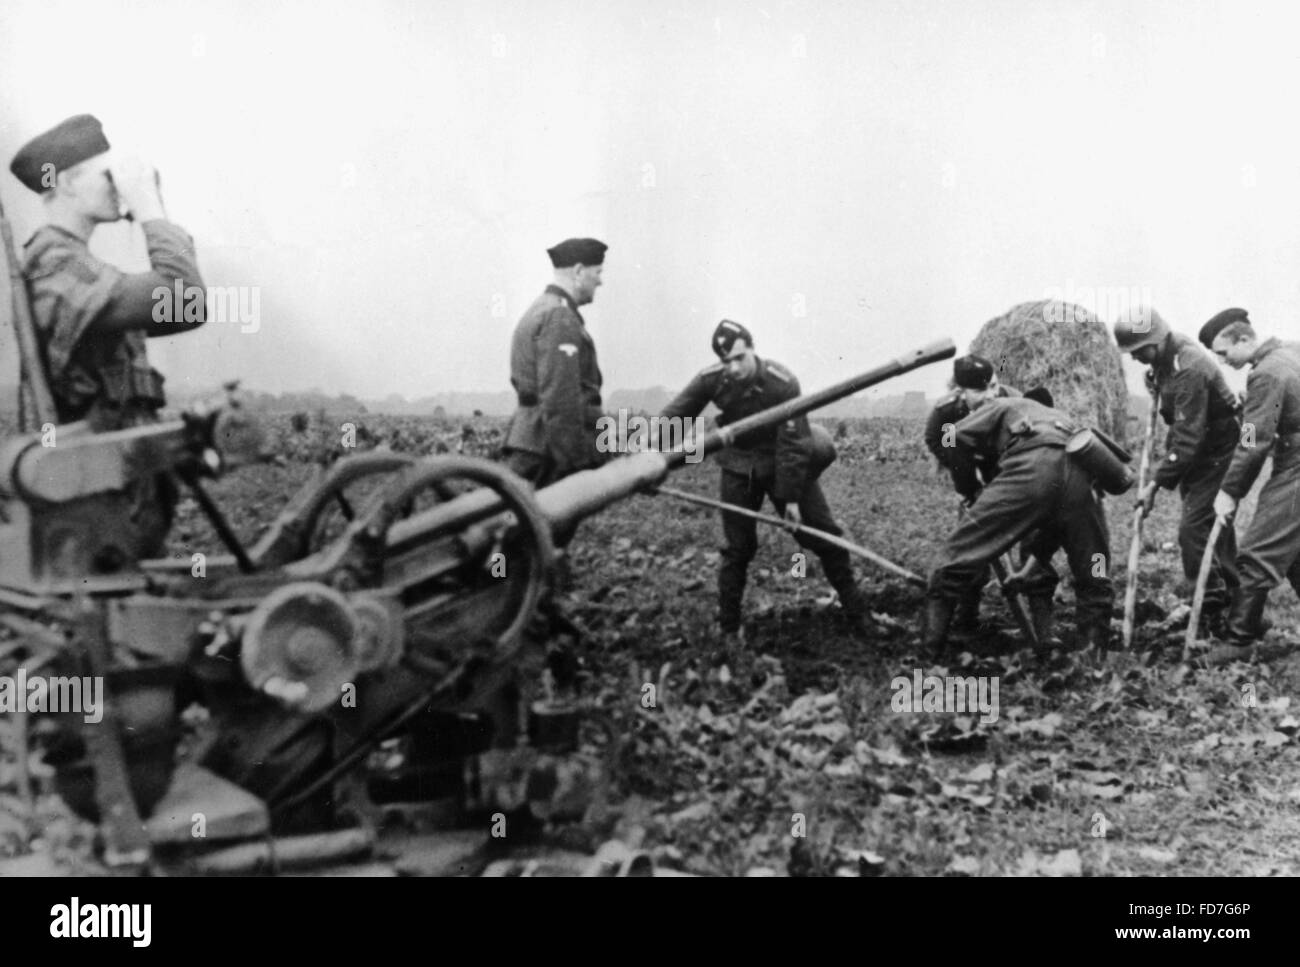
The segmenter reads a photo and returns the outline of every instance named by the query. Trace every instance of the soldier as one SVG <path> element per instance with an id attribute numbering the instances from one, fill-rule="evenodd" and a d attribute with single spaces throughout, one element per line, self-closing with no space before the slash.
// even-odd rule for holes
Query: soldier
<path id="1" fill-rule="evenodd" d="M 977 393 L 992 398 L 1014 397 L 1022 395 L 1018 390 L 1001 384 L 990 361 L 979 356 L 972 354 L 954 360 L 950 392 L 938 400 L 929 415 L 924 434 L 925 445 L 943 468 L 954 474 L 954 484 L 967 477 L 957 474 L 954 459 L 956 452 L 953 442 L 953 430 L 958 422 L 971 412 L 971 393 Z"/>
<path id="2" fill-rule="evenodd" d="M 1149 366 L 1148 385 L 1158 392 L 1160 416 L 1169 427 L 1165 456 L 1137 500 L 1145 515 L 1150 513 L 1159 488 L 1178 489 L 1182 502 L 1178 536 L 1184 573 L 1194 585 L 1214 517 L 1213 502 L 1238 440 L 1237 401 L 1214 360 L 1192 338 L 1171 331 L 1166 322 L 1152 310 L 1149 319 L 1120 319 L 1114 328 L 1117 345 L 1141 364 Z M 1205 629 L 1216 634 L 1222 633 L 1227 607 L 1237 584 L 1235 534 L 1228 527 L 1219 542 L 1206 586 L 1202 615 Z"/>
<path id="3" fill-rule="evenodd" d="M 801 523 L 837 536 L 841 534 L 816 478 L 815 456 L 813 435 L 806 417 L 799 417 L 774 428 L 749 435 L 719 452 L 721 500 L 756 511 L 768 496 L 784 518 L 797 526 Z M 711 345 L 721 362 L 700 371 L 685 389 L 663 410 L 662 418 L 696 418 L 711 401 L 721 411 L 716 421 L 721 427 L 801 395 L 798 381 L 785 367 L 754 354 L 752 334 L 740 323 L 724 320 L 714 330 Z M 748 567 L 757 550 L 756 524 L 753 519 L 723 511 L 724 544 L 719 575 L 719 630 L 726 645 L 743 645 L 742 602 Z M 846 617 L 858 631 L 868 631 L 872 625 L 864 596 L 857 586 L 850 557 L 844 550 L 796 531 L 797 543 L 818 555 L 830 584 L 838 592 Z"/>
<path id="4" fill-rule="evenodd" d="M 1103 648 L 1108 644 L 1110 612 L 1114 594 L 1109 575 L 1108 533 L 1103 509 L 1093 490 L 1093 477 L 1063 450 L 1075 428 L 1068 416 L 1031 398 L 972 399 L 974 411 L 955 426 L 956 459 L 963 478 L 957 486 L 962 493 L 980 493 L 945 544 L 944 562 L 931 574 L 923 646 L 939 653 L 945 647 L 956 604 L 974 585 L 981 584 L 990 562 L 1037 529 L 1034 555 L 1049 561 L 1048 547 L 1064 546 L 1074 579 L 1077 604 L 1079 637 L 1088 645 Z M 1052 592 L 1038 583 L 1025 591 L 1040 641 L 1049 639 Z M 980 492 L 974 469 L 982 464 L 997 466 L 994 478 Z"/>
<path id="5" fill-rule="evenodd" d="M 955 445 L 954 430 L 956 425 L 972 411 L 972 399 L 999 398 L 1021 396 L 1018 390 L 1000 383 L 992 363 L 983 357 L 971 354 L 954 360 L 949 393 L 939 399 L 931 410 L 924 432 L 924 442 L 941 467 L 949 472 L 959 490 L 969 482 L 977 485 L 987 483 L 996 471 L 991 467 L 976 467 L 976 475 L 970 475 L 958 466 L 959 455 Z M 981 594 L 985 580 L 980 580 L 967 590 L 958 601 L 951 630 L 955 636 L 970 637 L 978 631 Z M 975 495 L 975 491 L 960 494 L 968 505 Z"/>
<path id="6" fill-rule="evenodd" d="M 518 396 L 518 407 L 511 420 L 504 448 L 509 468 L 540 489 L 576 471 L 599 465 L 603 460 L 596 447 L 597 423 L 601 415 L 601 377 L 592 340 L 578 308 L 592 302 L 596 288 L 600 286 L 606 244 L 595 239 L 574 237 L 547 250 L 555 270 L 554 279 L 523 316 L 514 333 L 511 352 L 511 381 Z"/>
<path id="7" fill-rule="evenodd" d="M 96 117 L 85 114 L 71 117 L 26 144 L 13 158 L 9 170 L 28 188 L 42 197 L 47 221 L 25 245 L 22 273 L 59 423 L 85 420 L 90 431 L 105 432 L 155 421 L 164 402 L 163 377 L 149 365 L 145 339 L 192 331 L 206 321 L 206 296 L 190 235 L 166 218 L 155 169 L 109 155 L 110 146 Z M 132 486 L 133 516 L 139 527 L 138 555 L 151 556 L 159 552 L 171 521 L 177 494 L 170 477 L 160 475 Z M 91 254 L 87 241 L 98 224 L 118 221 L 127 216 L 143 227 L 151 268 L 147 272 L 125 273 Z M 178 304 L 172 297 L 177 291 L 185 296 Z"/>
<path id="8" fill-rule="evenodd" d="M 23 146 L 13 159 L 9 169 L 29 189 L 41 195 L 47 219 L 24 246 L 23 273 L 60 423 L 86 419 L 94 431 L 112 430 L 153 421 L 164 402 L 163 377 L 149 365 L 145 339 L 191 331 L 205 322 L 205 295 L 190 235 L 166 218 L 154 168 L 111 156 L 100 122 L 89 114 L 71 117 Z M 96 226 L 129 217 L 142 224 L 152 269 L 146 272 L 126 274 L 91 254 L 86 244 Z M 171 299 L 177 290 L 195 297 L 178 306 Z"/>
<path id="9" fill-rule="evenodd" d="M 1213 504 L 1214 514 L 1226 523 L 1228 532 L 1239 501 L 1250 491 L 1267 456 L 1273 455 L 1273 472 L 1259 494 L 1254 517 L 1244 537 L 1237 560 L 1240 583 L 1227 619 L 1226 641 L 1213 646 L 1207 660 L 1213 665 L 1251 656 L 1252 644 L 1268 630 L 1262 616 L 1269 592 L 1285 578 L 1300 593 L 1300 429 L 1300 346 L 1271 338 L 1261 343 L 1244 310 L 1233 308 L 1215 315 L 1199 332 L 1200 341 L 1233 368 L 1253 367 L 1249 375 L 1240 437 Z"/>

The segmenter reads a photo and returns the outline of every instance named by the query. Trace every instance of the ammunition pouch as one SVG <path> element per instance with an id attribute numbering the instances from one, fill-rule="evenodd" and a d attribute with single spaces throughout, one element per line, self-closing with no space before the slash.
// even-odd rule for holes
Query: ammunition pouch
<path id="1" fill-rule="evenodd" d="M 121 407 L 130 404 L 141 404 L 155 408 L 163 406 L 165 402 L 163 389 L 164 377 L 146 363 L 142 361 L 134 363 L 118 363 L 104 366 L 97 372 L 102 388 L 102 401 L 109 405 Z"/>
<path id="2" fill-rule="evenodd" d="M 1084 429 L 1071 436 L 1064 449 L 1071 460 L 1094 479 L 1104 492 L 1113 495 L 1119 495 L 1128 491 L 1134 484 L 1134 475 L 1128 465 L 1131 456 L 1099 431 Z"/>
<path id="3" fill-rule="evenodd" d="M 535 393 L 521 392 L 516 395 L 519 407 L 528 407 L 540 405 L 540 399 Z"/>

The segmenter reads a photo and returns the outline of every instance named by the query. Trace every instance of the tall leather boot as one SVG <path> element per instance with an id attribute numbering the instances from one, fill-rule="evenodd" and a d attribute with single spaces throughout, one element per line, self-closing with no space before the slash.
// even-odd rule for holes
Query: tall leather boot
<path id="1" fill-rule="evenodd" d="M 1269 591 L 1265 589 L 1239 589 L 1230 609 L 1227 622 L 1227 639 L 1230 644 L 1241 646 L 1249 645 L 1264 635 L 1272 624 L 1263 620 L 1263 614 Z"/>
<path id="2" fill-rule="evenodd" d="M 1255 643 L 1271 628 L 1271 623 L 1264 621 L 1262 616 L 1267 601 L 1268 589 L 1238 589 L 1229 611 L 1225 639 L 1214 644 L 1206 656 L 1206 663 L 1213 668 L 1237 661 L 1249 661 L 1254 657 Z"/>
<path id="3" fill-rule="evenodd" d="M 982 587 L 965 592 L 958 600 L 955 605 L 951 630 L 953 637 L 957 639 L 968 639 L 976 636 L 980 628 L 980 608 L 982 592 Z"/>
<path id="4" fill-rule="evenodd" d="M 724 559 L 718 578 L 718 620 L 720 628 L 724 633 L 738 631 L 742 620 L 742 605 L 747 576 L 747 566 Z"/>
<path id="5" fill-rule="evenodd" d="M 1059 638 L 1054 636 L 1054 603 L 1053 596 L 1035 595 L 1025 599 L 1029 618 L 1040 648 L 1058 647 L 1062 644 Z"/>
<path id="6" fill-rule="evenodd" d="M 934 654 L 942 654 L 946 649 L 949 629 L 952 622 L 956 603 L 953 599 L 945 597 L 927 597 L 924 618 L 924 627 L 921 645 L 924 650 Z"/>
<path id="7" fill-rule="evenodd" d="M 1101 616 L 1080 616 L 1078 620 L 1078 628 L 1079 644 L 1081 648 L 1104 652 L 1111 650 L 1111 630 L 1108 618 Z"/>
<path id="8" fill-rule="evenodd" d="M 847 578 L 843 578 L 831 582 L 840 599 L 843 620 L 853 634 L 860 637 L 874 637 L 878 630 L 874 620 L 871 616 L 866 595 L 862 591 L 850 574 Z"/>

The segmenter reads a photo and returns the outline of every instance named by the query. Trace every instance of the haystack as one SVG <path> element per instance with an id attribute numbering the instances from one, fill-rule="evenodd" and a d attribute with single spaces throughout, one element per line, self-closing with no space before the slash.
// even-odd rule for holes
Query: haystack
<path id="1" fill-rule="evenodd" d="M 1085 309 L 1069 303 L 1047 300 L 1021 304 L 984 324 L 969 350 L 992 361 L 1002 382 L 1023 391 L 1043 384 L 1052 392 L 1056 406 L 1083 425 L 1096 427 L 1120 442 L 1130 442 L 1129 399 L 1119 353 L 1108 327 Z"/>

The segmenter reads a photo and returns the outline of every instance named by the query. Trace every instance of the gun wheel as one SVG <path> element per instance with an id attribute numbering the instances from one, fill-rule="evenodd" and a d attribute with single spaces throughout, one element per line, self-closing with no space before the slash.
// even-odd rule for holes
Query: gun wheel
<path id="1" fill-rule="evenodd" d="M 357 517 L 369 511 L 396 474 L 410 467 L 416 462 L 414 458 L 396 453 L 368 453 L 340 460 L 306 486 L 294 497 L 250 555 L 260 568 L 280 566 L 312 555 L 336 540 Z"/>
<path id="2" fill-rule="evenodd" d="M 376 544 L 386 545 L 392 525 L 431 490 L 441 500 L 461 497 L 475 489 L 487 489 L 505 508 L 455 534 L 435 535 L 434 539 L 453 546 L 448 550 L 468 558 L 452 571 L 426 583 L 405 587 L 404 602 L 408 622 L 407 665 L 425 674 L 462 683 L 468 665 L 508 665 L 523 642 L 524 633 L 542 601 L 555 558 L 549 523 L 534 501 L 530 485 L 501 465 L 477 458 L 439 457 L 421 462 L 406 472 L 386 490 L 363 524 Z M 388 554 L 401 554 L 401 549 L 386 548 Z"/>

